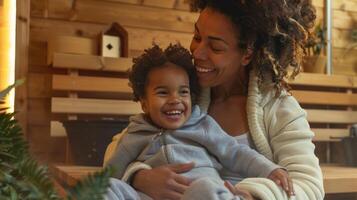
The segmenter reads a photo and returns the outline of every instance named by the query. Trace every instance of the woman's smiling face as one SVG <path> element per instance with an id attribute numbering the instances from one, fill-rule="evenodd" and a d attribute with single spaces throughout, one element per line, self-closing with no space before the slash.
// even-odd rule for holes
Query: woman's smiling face
<path id="1" fill-rule="evenodd" d="M 200 84 L 203 87 L 212 87 L 220 85 L 229 85 L 235 82 L 238 76 L 241 66 L 250 63 L 246 59 L 242 52 L 238 47 L 237 32 L 229 18 L 222 14 L 209 8 L 205 8 L 201 13 L 195 25 L 195 31 L 193 39 L 192 38 L 190 49 L 193 55 L 194 61 Z"/>

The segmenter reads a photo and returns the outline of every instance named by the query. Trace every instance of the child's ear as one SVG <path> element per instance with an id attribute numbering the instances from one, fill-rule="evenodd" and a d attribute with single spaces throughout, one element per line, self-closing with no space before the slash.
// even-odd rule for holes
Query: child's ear
<path id="1" fill-rule="evenodd" d="M 147 113 L 148 112 L 147 103 L 144 99 L 141 98 L 139 101 L 140 101 L 141 107 L 144 113 Z"/>

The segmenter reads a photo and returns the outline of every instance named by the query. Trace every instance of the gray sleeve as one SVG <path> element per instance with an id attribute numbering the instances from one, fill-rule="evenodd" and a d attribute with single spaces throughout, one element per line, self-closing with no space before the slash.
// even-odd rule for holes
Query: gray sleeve
<path id="1" fill-rule="evenodd" d="M 120 179 L 122 179 L 122 178 L 126 171 L 129 165 L 130 164 L 136 160 L 138 156 L 147 144 L 147 138 L 139 135 L 133 134 L 127 134 L 120 140 L 115 149 L 110 159 L 106 161 L 105 166 L 110 166 L 114 167 L 114 173 L 113 177 Z"/>
<path id="2" fill-rule="evenodd" d="M 236 139 L 230 136 L 224 131 L 220 127 L 215 120 L 208 116 L 207 115 L 207 120 L 204 121 L 206 129 L 206 135 L 205 146 L 209 152 L 216 156 L 221 164 L 226 168 L 232 171 L 245 175 L 249 177 L 266 177 L 274 170 L 281 167 L 272 162 L 248 146 L 243 144 L 239 144 Z"/>

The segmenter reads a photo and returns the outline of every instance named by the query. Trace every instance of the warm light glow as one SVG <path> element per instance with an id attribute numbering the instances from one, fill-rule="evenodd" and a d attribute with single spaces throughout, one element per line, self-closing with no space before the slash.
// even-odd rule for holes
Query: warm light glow
<path id="1" fill-rule="evenodd" d="M 0 76 L 0 89 L 4 89 L 5 87 L 10 85 L 14 83 L 15 79 L 15 56 L 16 34 L 16 0 L 3 0 L 3 4 L 0 8 L 2 10 L 1 23 L 0 44 L 0 48 L 1 53 L 0 70 L 1 75 Z M 9 107 L 9 112 L 14 112 L 15 93 L 13 89 L 9 94 L 6 99 L 6 106 Z"/>

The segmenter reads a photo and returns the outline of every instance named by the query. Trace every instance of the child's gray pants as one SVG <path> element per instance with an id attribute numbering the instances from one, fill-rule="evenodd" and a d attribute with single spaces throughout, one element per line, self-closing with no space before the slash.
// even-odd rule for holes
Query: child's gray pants
<path id="1" fill-rule="evenodd" d="M 242 200 L 238 196 L 234 196 L 224 185 L 223 181 L 211 178 L 204 177 L 194 180 L 184 194 L 182 200 Z M 152 200 L 150 197 L 140 192 L 135 191 L 132 187 L 124 182 L 117 179 L 111 178 L 110 181 L 110 186 L 108 192 L 105 196 L 105 200 Z"/>

